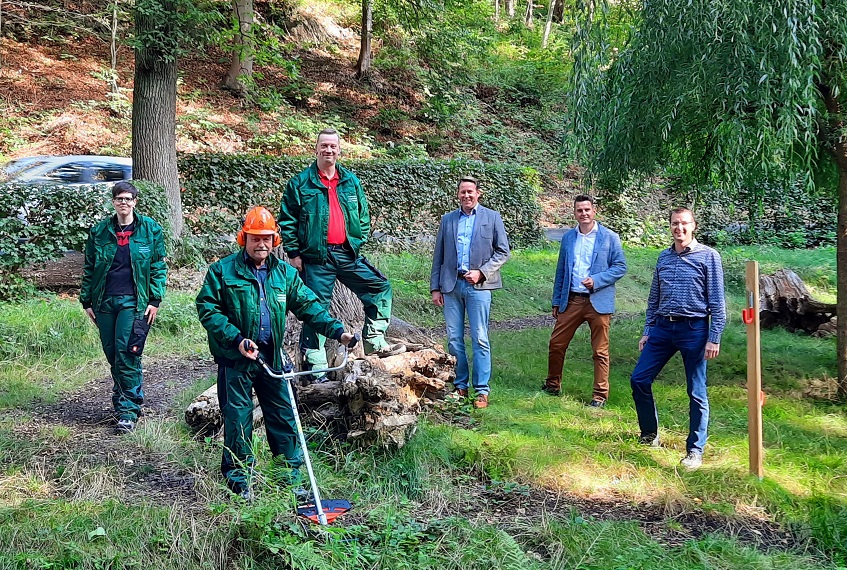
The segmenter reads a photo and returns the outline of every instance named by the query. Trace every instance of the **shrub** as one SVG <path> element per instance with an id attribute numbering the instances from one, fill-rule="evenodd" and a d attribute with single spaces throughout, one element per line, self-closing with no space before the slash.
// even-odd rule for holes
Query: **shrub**
<path id="1" fill-rule="evenodd" d="M 461 176 L 469 174 L 479 177 L 483 194 L 482 203 L 501 212 L 511 243 L 517 247 L 537 244 L 542 238 L 539 224 L 540 208 L 537 198 L 540 187 L 539 175 L 533 170 L 508 164 L 489 164 L 467 160 L 349 160 L 344 164 L 353 170 L 361 180 L 368 198 L 373 231 L 395 238 L 412 239 L 435 234 L 441 215 L 457 207 L 456 184 Z M 241 218 L 252 205 L 262 204 L 277 212 L 286 182 L 311 163 L 312 158 L 300 158 L 236 155 L 199 154 L 181 156 L 179 166 L 184 178 L 183 207 L 190 230 L 194 235 L 234 233 Z"/>

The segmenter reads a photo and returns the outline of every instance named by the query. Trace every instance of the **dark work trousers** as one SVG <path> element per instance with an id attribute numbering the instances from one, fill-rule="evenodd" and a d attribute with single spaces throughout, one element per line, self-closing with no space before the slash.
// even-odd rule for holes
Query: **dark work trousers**
<path id="1" fill-rule="evenodd" d="M 340 248 L 328 251 L 328 261 L 323 265 L 304 262 L 302 276 L 304 282 L 316 295 L 325 309 L 329 310 L 336 279 L 350 289 L 363 304 L 365 318 L 362 332 L 364 349 L 366 354 L 387 346 L 385 334 L 390 322 L 392 303 L 392 288 L 387 278 L 383 275 L 363 257 L 358 257 L 348 248 Z M 324 345 L 326 339 L 304 323 L 302 329 L 300 346 L 306 360 L 312 369 L 328 367 Z"/>
<path id="2" fill-rule="evenodd" d="M 254 453 L 252 445 L 253 419 L 253 408 L 252 391 L 255 390 L 263 414 L 269 448 L 275 459 L 288 467 L 296 468 L 302 465 L 302 454 L 297 436 L 293 408 L 284 381 L 268 377 L 257 364 L 245 373 L 222 365 L 218 369 L 218 398 L 224 421 L 224 447 L 221 466 L 221 471 L 231 490 L 238 492 L 248 489 L 254 460 Z M 273 348 L 262 344 L 260 351 L 267 362 L 273 362 Z"/>
<path id="3" fill-rule="evenodd" d="M 113 388 L 112 403 L 118 419 L 137 421 L 143 401 L 142 372 L 141 357 L 128 352 L 127 349 L 134 319 L 143 317 L 143 313 L 136 311 L 137 298 L 133 295 L 105 296 L 95 316 L 103 351 L 110 365 L 114 384 Z"/>

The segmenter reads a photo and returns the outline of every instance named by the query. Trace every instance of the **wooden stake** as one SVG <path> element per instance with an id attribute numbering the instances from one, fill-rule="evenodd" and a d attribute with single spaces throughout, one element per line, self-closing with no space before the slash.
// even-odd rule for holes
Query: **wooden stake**
<path id="1" fill-rule="evenodd" d="M 762 407 L 763 403 L 762 393 L 760 327 L 759 310 L 759 274 L 758 261 L 747 261 L 746 269 L 747 308 L 745 312 L 745 322 L 747 326 L 747 376 L 748 410 L 749 454 L 749 465 L 750 473 L 756 475 L 759 479 L 763 479 Z"/>

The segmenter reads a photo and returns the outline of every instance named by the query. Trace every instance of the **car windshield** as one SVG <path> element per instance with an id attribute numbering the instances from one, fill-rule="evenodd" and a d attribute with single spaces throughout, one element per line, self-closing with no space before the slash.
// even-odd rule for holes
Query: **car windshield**
<path id="1" fill-rule="evenodd" d="M 3 166 L 0 172 L 0 183 L 8 182 L 20 176 L 27 171 L 45 163 L 46 161 L 38 159 L 28 158 L 13 160 Z"/>

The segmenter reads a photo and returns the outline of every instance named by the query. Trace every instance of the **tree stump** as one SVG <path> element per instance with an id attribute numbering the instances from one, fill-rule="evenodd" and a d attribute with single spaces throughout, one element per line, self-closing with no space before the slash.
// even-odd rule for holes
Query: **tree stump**
<path id="1" fill-rule="evenodd" d="M 393 448 L 401 448 L 415 431 L 418 416 L 423 410 L 441 400 L 450 392 L 455 368 L 455 358 L 436 346 L 381 359 L 373 356 L 350 361 L 344 369 L 331 375 L 328 381 L 297 387 L 298 407 L 304 423 L 320 425 L 342 440 L 355 442 L 365 445 L 378 445 Z M 205 391 L 192 402 L 185 411 L 186 423 L 203 434 L 219 432 L 222 423 L 215 385 Z M 261 410 L 254 399 L 254 420 L 261 418 Z"/>
<path id="2" fill-rule="evenodd" d="M 776 326 L 782 326 L 793 332 L 800 330 L 813 335 L 820 336 L 834 334 L 836 319 L 836 305 L 814 300 L 805 284 L 796 273 L 788 269 L 781 269 L 773 274 L 760 276 L 760 323 L 763 328 L 772 328 Z"/>

